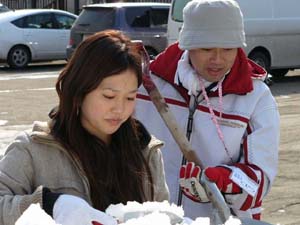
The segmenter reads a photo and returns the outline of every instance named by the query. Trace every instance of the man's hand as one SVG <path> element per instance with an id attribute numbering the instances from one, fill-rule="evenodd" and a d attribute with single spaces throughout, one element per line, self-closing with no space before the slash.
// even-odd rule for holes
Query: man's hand
<path id="1" fill-rule="evenodd" d="M 233 171 L 229 168 L 221 166 L 216 166 L 218 167 L 209 167 L 205 169 L 205 174 L 209 180 L 215 183 L 220 191 L 223 193 L 234 194 L 240 193 L 242 192 L 241 188 L 230 179 L 230 176 L 232 172 Z"/>
<path id="2" fill-rule="evenodd" d="M 235 164 L 231 166 L 223 165 L 215 167 L 209 167 L 205 169 L 205 174 L 210 181 L 215 182 L 217 186 L 223 194 L 225 199 L 228 204 L 233 210 L 237 215 L 244 216 L 246 212 L 251 214 L 253 219 L 260 219 L 261 206 L 264 189 L 264 180 L 266 179 L 262 171 L 257 167 L 239 163 L 235 163 Z"/>
<path id="3" fill-rule="evenodd" d="M 62 194 L 57 200 L 54 205 L 53 212 L 53 218 L 56 223 L 64 225 L 117 225 L 117 221 L 115 219 L 101 211 L 97 210 L 93 208 L 84 200 L 78 197 L 70 195 Z"/>
<path id="4" fill-rule="evenodd" d="M 230 166 L 224 165 L 213 167 L 209 167 L 202 171 L 201 171 L 200 167 L 189 161 L 187 164 L 182 166 L 180 170 L 180 185 L 183 192 L 190 199 L 197 202 L 208 202 L 209 200 L 203 187 L 201 186 L 200 181 L 202 173 L 205 173 L 206 177 L 212 182 L 216 183 L 217 187 L 222 193 L 227 203 L 236 214 L 241 216 L 250 214 L 253 218 L 258 219 L 260 218 L 262 199 L 265 187 L 264 183 L 266 178 L 262 171 L 257 167 L 239 163 L 236 163 Z"/>
<path id="5" fill-rule="evenodd" d="M 183 194 L 192 200 L 196 202 L 209 202 L 209 200 L 204 189 L 200 183 L 201 170 L 199 166 L 196 166 L 194 162 L 189 162 L 185 165 L 181 166 L 180 171 L 180 185 L 181 189 L 183 192 Z"/>

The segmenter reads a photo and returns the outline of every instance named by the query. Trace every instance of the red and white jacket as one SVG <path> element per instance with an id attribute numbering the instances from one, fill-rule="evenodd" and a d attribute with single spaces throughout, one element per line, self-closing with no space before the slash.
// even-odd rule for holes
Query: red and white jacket
<path id="1" fill-rule="evenodd" d="M 278 162 L 279 134 L 279 115 L 277 105 L 268 87 L 263 81 L 266 75 L 265 70 L 247 58 L 243 50 L 238 48 L 238 54 L 231 70 L 224 80 L 222 86 L 223 98 L 222 96 L 223 105 L 222 114 L 219 110 L 219 99 L 217 90 L 207 93 L 221 130 L 224 136 L 224 141 L 229 153 L 225 151 L 224 146 L 217 133 L 216 127 L 212 120 L 206 100 L 202 100 L 197 107 L 193 117 L 193 126 L 190 141 L 199 158 L 205 166 L 231 165 L 238 162 L 238 167 L 252 180 L 258 184 L 258 190 L 253 197 L 245 191 L 239 194 L 225 196 L 226 202 L 232 202 L 230 206 L 238 216 L 259 219 L 262 199 L 269 191 L 277 172 Z M 150 68 L 152 73 L 151 77 L 164 97 L 181 128 L 186 132 L 189 112 L 189 101 L 190 97 L 187 90 L 174 82 L 175 75 L 178 69 L 177 64 L 184 52 L 178 48 L 178 44 L 176 43 L 169 47 L 152 62 Z M 179 188 L 179 169 L 181 165 L 182 155 L 177 145 L 149 97 L 145 89 L 142 86 L 139 90 L 135 116 L 144 123 L 149 132 L 165 142 L 165 147 L 162 148 L 166 177 L 170 192 L 171 202 L 177 203 Z M 212 216 L 211 203 L 196 203 L 184 196 L 182 200 L 185 216 L 192 218 Z"/>

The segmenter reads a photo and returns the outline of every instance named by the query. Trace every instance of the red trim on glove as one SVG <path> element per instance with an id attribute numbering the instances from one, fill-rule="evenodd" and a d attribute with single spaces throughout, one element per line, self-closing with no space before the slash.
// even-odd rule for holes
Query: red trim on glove
<path id="1" fill-rule="evenodd" d="M 239 163 L 237 163 L 233 165 L 239 168 L 249 177 L 258 184 L 259 181 L 256 175 L 251 168 L 251 167 L 255 170 L 259 170 L 262 174 L 262 178 L 260 182 L 258 191 L 254 199 L 252 196 L 248 195 L 246 200 L 242 207 L 241 206 L 241 210 L 245 210 L 244 211 L 252 207 L 250 206 L 253 205 L 253 200 L 255 200 L 254 206 L 253 206 L 254 208 L 262 206 L 260 205 L 262 204 L 258 203 L 262 201 L 260 200 L 262 195 L 263 187 L 264 180 L 263 173 L 257 166 L 252 166 Z"/>
<path id="2" fill-rule="evenodd" d="M 193 164 L 189 162 L 185 165 L 187 166 L 182 166 L 180 169 L 180 174 L 179 172 L 180 179 L 187 179 L 192 177 L 196 177 L 200 171 L 201 170 L 197 167 L 194 168 L 194 169 L 191 174 L 192 167 L 193 169 Z M 188 188 L 181 187 L 181 189 L 184 195 L 191 200 L 196 202 L 200 202 L 199 199 L 198 199 L 189 192 Z"/>
<path id="3" fill-rule="evenodd" d="M 242 192 L 241 188 L 230 179 L 230 175 L 232 171 L 229 168 L 221 166 L 216 166 L 218 167 L 207 167 L 209 168 L 205 169 L 205 173 L 209 180 L 216 183 L 216 184 L 220 191 L 224 193 L 228 193 L 227 189 L 228 187 L 228 185 L 232 184 L 232 189 L 230 193 L 235 194 L 240 193 Z"/>
<path id="4" fill-rule="evenodd" d="M 187 164 L 186 165 L 182 165 L 180 169 L 180 187 L 182 191 L 185 196 L 193 201 L 198 202 L 209 202 L 209 199 L 208 199 L 204 189 L 203 188 L 200 184 L 200 180 L 201 168 L 194 163 L 192 162 L 187 162 Z"/>
<path id="5" fill-rule="evenodd" d="M 96 221 L 92 221 L 92 224 L 95 225 L 104 225 L 101 223 Z"/>
<path id="6" fill-rule="evenodd" d="M 254 214 L 253 213 L 252 218 L 256 220 L 261 220 L 261 213 L 257 213 L 259 214 Z"/>

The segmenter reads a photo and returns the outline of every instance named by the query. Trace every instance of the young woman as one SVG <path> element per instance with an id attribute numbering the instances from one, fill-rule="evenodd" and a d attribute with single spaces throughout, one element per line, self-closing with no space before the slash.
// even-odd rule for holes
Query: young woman
<path id="1" fill-rule="evenodd" d="M 1 224 L 6 225 L 14 224 L 23 211 L 32 203 L 40 203 L 43 209 L 59 224 L 90 224 L 94 221 L 103 224 L 116 224 L 115 220 L 102 212 L 111 204 L 122 203 L 129 201 L 159 201 L 168 200 L 169 196 L 168 189 L 166 185 L 161 153 L 159 149 L 162 145 L 160 141 L 151 136 L 140 122 L 132 118 L 138 88 L 142 83 L 141 60 L 136 48 L 127 37 L 118 31 L 109 30 L 97 33 L 82 42 L 65 68 L 61 73 L 56 84 L 56 88 L 59 98 L 59 106 L 50 113 L 51 120 L 47 123 L 36 122 L 31 133 L 23 133 L 9 146 L 0 164 L 0 218 Z"/>

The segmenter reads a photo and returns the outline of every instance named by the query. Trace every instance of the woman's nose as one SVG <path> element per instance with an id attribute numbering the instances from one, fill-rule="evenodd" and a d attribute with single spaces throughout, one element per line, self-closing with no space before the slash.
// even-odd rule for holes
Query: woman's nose
<path id="1" fill-rule="evenodd" d="M 125 107 L 124 101 L 120 100 L 119 100 L 115 101 L 115 102 L 113 106 L 112 112 L 117 113 L 122 113 L 124 111 L 124 107 Z"/>

